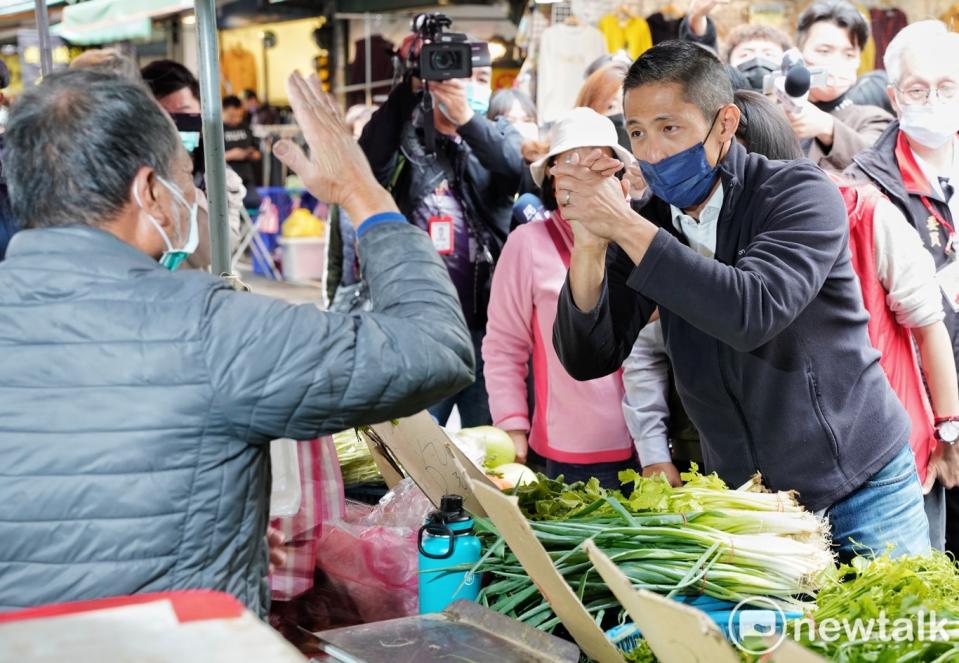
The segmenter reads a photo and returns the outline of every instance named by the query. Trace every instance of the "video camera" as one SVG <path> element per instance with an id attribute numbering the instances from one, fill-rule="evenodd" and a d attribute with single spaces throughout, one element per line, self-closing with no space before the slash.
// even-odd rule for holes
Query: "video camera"
<path id="1" fill-rule="evenodd" d="M 445 31 L 452 26 L 452 20 L 446 15 L 439 13 L 424 13 L 413 17 L 412 28 L 422 45 L 417 53 L 411 52 L 409 69 L 412 75 L 426 81 L 441 81 L 468 78 L 472 77 L 472 54 L 473 48 L 465 34 Z"/>
<path id="2" fill-rule="evenodd" d="M 801 114 L 808 99 L 810 89 L 817 87 L 825 87 L 827 83 L 827 71 L 822 67 L 808 68 L 799 50 L 794 48 L 784 54 L 780 71 L 768 74 L 764 77 L 763 86 L 764 94 L 775 94 L 782 104 L 787 114 L 797 116 Z"/>

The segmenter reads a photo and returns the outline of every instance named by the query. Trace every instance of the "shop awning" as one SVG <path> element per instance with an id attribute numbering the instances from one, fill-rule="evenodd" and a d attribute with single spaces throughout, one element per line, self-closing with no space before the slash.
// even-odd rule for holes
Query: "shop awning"
<path id="1" fill-rule="evenodd" d="M 152 19 L 193 9 L 194 5 L 193 0 L 91 0 L 63 8 L 62 22 L 51 27 L 51 33 L 59 36 L 69 42 L 80 45 L 105 44 L 120 41 L 139 39 L 149 39 L 152 34 Z"/>
<path id="2" fill-rule="evenodd" d="M 35 0 L 0 0 L 0 16 L 6 16 L 35 10 Z M 47 0 L 47 6 L 52 7 L 63 4 L 65 0 Z"/>

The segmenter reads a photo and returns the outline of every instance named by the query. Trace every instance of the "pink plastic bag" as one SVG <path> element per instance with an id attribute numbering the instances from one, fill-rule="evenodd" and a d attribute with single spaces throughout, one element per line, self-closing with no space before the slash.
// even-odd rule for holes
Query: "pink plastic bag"
<path id="1" fill-rule="evenodd" d="M 274 519 L 270 524 L 283 533 L 286 544 L 287 562 L 270 576 L 271 595 L 274 601 L 289 601 L 313 588 L 318 542 L 322 535 L 323 524 L 330 521 L 344 519 L 345 507 L 344 488 L 335 446 L 331 436 L 299 442 L 297 446 L 299 461 L 302 496 L 300 510 L 294 516 Z"/>
<path id="2" fill-rule="evenodd" d="M 376 507 L 364 513 L 349 505 L 347 519 L 326 524 L 317 551 L 317 566 L 325 576 L 324 588 L 317 587 L 318 592 L 327 591 L 341 600 L 348 595 L 356 623 L 366 623 L 418 614 L 418 555 L 416 541 L 417 533 L 432 505 L 423 493 L 410 479 L 406 479 L 384 497 Z"/>

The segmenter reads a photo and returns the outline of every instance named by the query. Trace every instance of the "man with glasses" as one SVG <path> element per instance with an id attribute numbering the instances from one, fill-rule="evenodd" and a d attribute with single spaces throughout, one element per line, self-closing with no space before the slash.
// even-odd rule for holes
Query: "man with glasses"
<path id="1" fill-rule="evenodd" d="M 936 263 L 938 281 L 944 297 L 945 319 L 957 357 L 959 348 L 959 241 L 954 228 L 959 216 L 959 195 L 955 195 L 959 180 L 959 35 L 950 33 L 942 22 L 931 20 L 916 23 L 905 28 L 890 43 L 884 58 L 890 81 L 888 93 L 898 118 L 880 137 L 874 147 L 859 154 L 847 174 L 875 183 L 901 210 L 917 230 Z M 935 421 L 940 443 L 929 467 L 926 504 L 933 539 L 945 528 L 946 548 L 959 555 L 959 475 L 959 423 L 948 419 Z"/>

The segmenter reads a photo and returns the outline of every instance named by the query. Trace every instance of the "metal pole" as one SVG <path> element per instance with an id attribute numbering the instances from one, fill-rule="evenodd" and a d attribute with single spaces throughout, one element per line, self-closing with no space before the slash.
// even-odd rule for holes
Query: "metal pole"
<path id="1" fill-rule="evenodd" d="M 263 68 L 264 92 L 264 105 L 269 106 L 270 85 L 269 84 L 269 54 L 268 56 L 269 49 L 265 39 L 262 39 L 262 46 Z"/>
<path id="2" fill-rule="evenodd" d="M 213 273 L 219 275 L 231 273 L 230 236 L 226 195 L 224 131 L 220 93 L 220 72 L 215 0 L 195 0 L 196 25 L 199 47 L 200 83 L 207 197 L 209 202 L 209 217 Z"/>
<path id="3" fill-rule="evenodd" d="M 364 15 L 365 39 L 365 102 L 367 106 L 372 105 L 372 89 L 370 86 L 372 77 L 371 46 L 371 18 L 368 13 Z"/>
<path id="4" fill-rule="evenodd" d="M 35 14 L 38 37 L 39 41 L 41 72 L 43 77 L 49 76 L 53 69 L 52 56 L 49 29 L 49 21 L 46 0 L 35 0 Z"/>
<path id="5" fill-rule="evenodd" d="M 333 19 L 333 48 L 334 84 L 333 89 L 341 108 L 345 108 L 346 104 L 346 63 L 348 59 L 347 55 L 346 40 L 346 21 L 343 20 Z"/>

